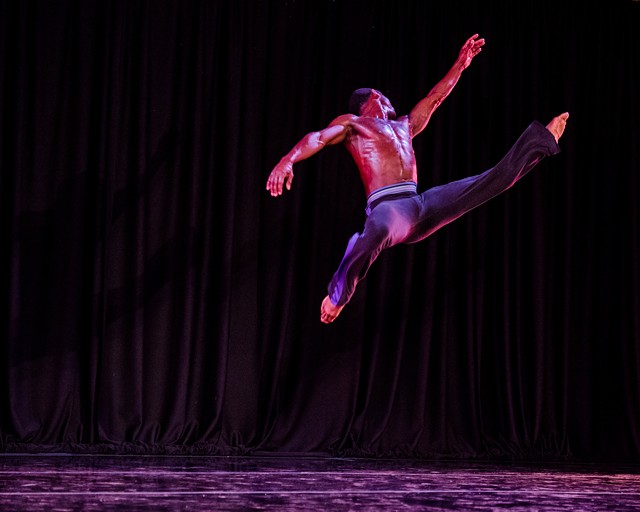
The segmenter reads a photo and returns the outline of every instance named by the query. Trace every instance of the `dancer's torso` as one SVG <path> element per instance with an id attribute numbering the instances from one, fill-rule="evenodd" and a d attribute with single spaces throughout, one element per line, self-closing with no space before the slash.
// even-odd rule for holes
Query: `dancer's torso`
<path id="1" fill-rule="evenodd" d="M 356 162 L 367 195 L 381 187 L 406 181 L 417 182 L 417 171 L 414 151 L 412 145 L 408 117 L 404 116 L 396 120 L 387 120 L 368 117 L 358 117 L 350 123 L 350 134 L 345 142 L 347 148 Z"/>

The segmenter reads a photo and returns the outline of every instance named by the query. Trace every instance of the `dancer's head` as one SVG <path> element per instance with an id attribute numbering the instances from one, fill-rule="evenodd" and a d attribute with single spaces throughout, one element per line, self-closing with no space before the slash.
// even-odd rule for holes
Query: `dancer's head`
<path id="1" fill-rule="evenodd" d="M 387 97 L 375 89 L 369 88 L 362 88 L 354 90 L 349 101 L 349 112 L 356 115 L 361 115 L 368 110 L 373 115 L 380 114 L 386 118 L 393 119 L 396 117 L 396 112 Z"/>

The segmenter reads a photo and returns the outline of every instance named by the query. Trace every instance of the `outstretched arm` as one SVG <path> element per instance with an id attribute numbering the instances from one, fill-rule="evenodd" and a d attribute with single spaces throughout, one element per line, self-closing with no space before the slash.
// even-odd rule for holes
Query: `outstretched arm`
<path id="1" fill-rule="evenodd" d="M 473 59 L 481 50 L 486 41 L 482 38 L 479 38 L 478 34 L 474 34 L 463 45 L 456 60 L 451 68 L 447 73 L 431 90 L 426 97 L 417 104 L 409 115 L 409 121 L 411 129 L 411 135 L 414 137 L 424 130 L 432 114 L 453 89 L 457 83 L 462 73 L 470 64 Z"/>
<path id="2" fill-rule="evenodd" d="M 293 178 L 293 164 L 310 157 L 326 146 L 340 143 L 346 138 L 349 121 L 355 116 L 345 115 L 337 118 L 325 129 L 307 134 L 294 146 L 288 154 L 284 156 L 271 172 L 267 180 L 266 189 L 275 197 L 281 195 L 283 191 L 283 185 L 290 191 Z"/>

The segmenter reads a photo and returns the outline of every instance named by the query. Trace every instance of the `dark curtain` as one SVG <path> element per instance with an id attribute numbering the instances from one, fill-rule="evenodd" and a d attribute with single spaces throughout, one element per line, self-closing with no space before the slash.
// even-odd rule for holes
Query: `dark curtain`
<path id="1" fill-rule="evenodd" d="M 0 439 L 3 451 L 73 451 L 90 453 L 327 454 L 350 456 L 618 460 L 637 460 L 640 453 L 640 378 L 639 120 L 640 2 L 498 2 L 238 0 L 5 0 L 0 8 L 1 289 L 5 304 L 1 314 Z M 330 147 L 298 165 L 292 190 L 276 200 L 264 190 L 270 169 L 305 133 L 322 128 L 345 110 L 349 93 L 357 87 L 376 87 L 390 97 L 400 115 L 409 111 L 449 69 L 465 39 L 478 31 L 488 42 L 415 143 L 422 189 L 481 172 L 496 163 L 532 119 L 545 123 L 566 109 L 571 115 L 558 155 L 546 159 L 514 187 L 418 244 L 383 251 L 339 318 L 329 326 L 319 322 L 319 306 L 351 235 L 363 227 L 365 196 L 352 160 L 341 146 Z"/>

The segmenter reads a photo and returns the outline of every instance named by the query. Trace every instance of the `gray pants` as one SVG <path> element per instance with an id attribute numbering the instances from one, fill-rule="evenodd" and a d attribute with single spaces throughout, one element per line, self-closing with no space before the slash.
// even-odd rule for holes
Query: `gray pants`
<path id="1" fill-rule="evenodd" d="M 560 150 L 553 136 L 544 125 L 534 120 L 522 134 L 513 146 L 497 165 L 481 174 L 429 189 L 420 194 L 406 191 L 406 183 L 402 192 L 394 194 L 394 186 L 389 187 L 382 197 L 375 190 L 370 197 L 377 196 L 367 206 L 367 216 L 363 232 L 354 234 L 350 239 L 344 256 L 328 287 L 330 301 L 337 306 L 345 305 L 352 296 L 358 281 L 364 278 L 370 266 L 382 250 L 401 243 L 408 244 L 420 241 L 467 212 L 508 189 L 524 176 L 545 156 L 557 154 Z"/>

